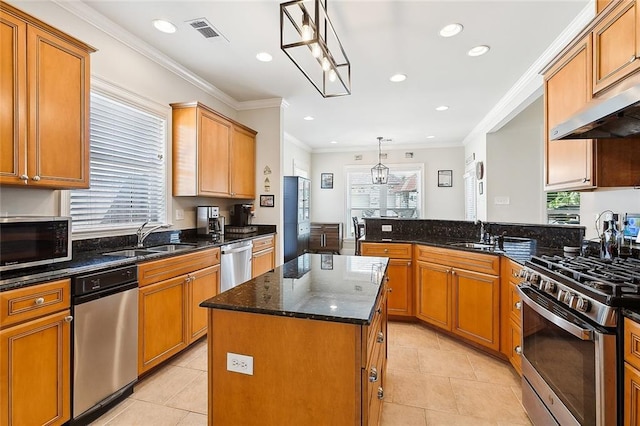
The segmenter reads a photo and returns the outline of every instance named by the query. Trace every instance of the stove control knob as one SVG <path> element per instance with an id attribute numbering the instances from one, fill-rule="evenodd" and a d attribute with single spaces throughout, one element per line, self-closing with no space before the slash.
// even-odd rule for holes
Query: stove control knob
<path id="1" fill-rule="evenodd" d="M 567 302 L 564 302 L 565 295 L 568 293 L 566 290 L 559 289 L 557 295 L 557 299 L 558 301 L 566 303 Z"/>
<path id="2" fill-rule="evenodd" d="M 539 290 L 544 291 L 547 280 L 540 280 L 536 286 Z"/>
<path id="3" fill-rule="evenodd" d="M 579 296 L 576 305 L 576 309 L 579 311 L 584 313 L 589 312 L 591 306 L 589 300 L 586 299 Z"/>
<path id="4" fill-rule="evenodd" d="M 537 274 L 532 272 L 529 278 L 529 281 L 534 285 L 538 284 L 541 280 L 541 277 Z"/>
<path id="5" fill-rule="evenodd" d="M 551 294 L 555 293 L 557 288 L 556 283 L 555 283 L 551 281 L 546 281 L 544 285 L 544 291 L 547 293 Z"/>
<path id="6" fill-rule="evenodd" d="M 521 278 L 525 278 L 526 277 L 527 271 L 525 269 L 521 269 L 519 272 L 518 276 Z"/>

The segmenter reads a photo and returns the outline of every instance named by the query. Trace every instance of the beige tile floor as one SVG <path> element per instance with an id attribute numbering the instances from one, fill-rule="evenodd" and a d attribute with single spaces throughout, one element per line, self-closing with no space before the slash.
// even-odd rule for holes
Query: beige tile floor
<path id="1" fill-rule="evenodd" d="M 496 359 L 422 325 L 390 322 L 389 329 L 387 376 L 381 426 L 396 426 L 472 425 L 481 426 L 531 425 L 521 405 L 520 379 L 508 363 Z M 96 421 L 93 425 L 154 425 L 207 425 L 207 403 L 206 392 L 207 348 L 204 340 L 199 342 L 138 383 L 131 396 Z"/>

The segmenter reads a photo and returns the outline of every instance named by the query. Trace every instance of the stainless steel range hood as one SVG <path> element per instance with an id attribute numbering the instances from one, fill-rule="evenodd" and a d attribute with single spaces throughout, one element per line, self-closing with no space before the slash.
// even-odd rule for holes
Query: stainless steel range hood
<path id="1" fill-rule="evenodd" d="M 566 121 L 551 129 L 549 136 L 550 140 L 570 139 L 613 138 L 640 137 L 640 85 L 636 85 L 616 95 L 609 99 L 598 102 L 594 100 L 590 105 Z"/>

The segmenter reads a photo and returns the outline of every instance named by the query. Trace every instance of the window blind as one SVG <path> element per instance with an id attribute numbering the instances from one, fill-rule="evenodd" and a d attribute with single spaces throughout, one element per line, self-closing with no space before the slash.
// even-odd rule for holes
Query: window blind
<path id="1" fill-rule="evenodd" d="M 477 215 L 476 196 L 476 179 L 474 173 L 470 171 L 463 175 L 464 180 L 465 202 L 465 220 L 476 220 Z"/>
<path id="2" fill-rule="evenodd" d="M 146 221 L 153 223 L 164 223 L 166 216 L 166 180 L 165 153 L 166 119 L 159 115 L 151 113 L 140 107 L 117 100 L 92 91 L 91 96 L 90 123 L 90 190 L 71 190 L 70 195 L 70 211 L 74 232 L 91 231 L 119 228 L 128 228 Z"/>

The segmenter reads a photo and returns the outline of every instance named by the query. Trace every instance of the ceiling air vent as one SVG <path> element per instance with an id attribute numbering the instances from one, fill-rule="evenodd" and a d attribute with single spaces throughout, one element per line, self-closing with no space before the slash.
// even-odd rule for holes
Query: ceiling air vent
<path id="1" fill-rule="evenodd" d="M 199 18 L 185 22 L 193 28 L 198 31 L 201 35 L 207 39 L 212 40 L 216 40 L 220 39 L 227 40 L 207 19 L 203 18 Z"/>

